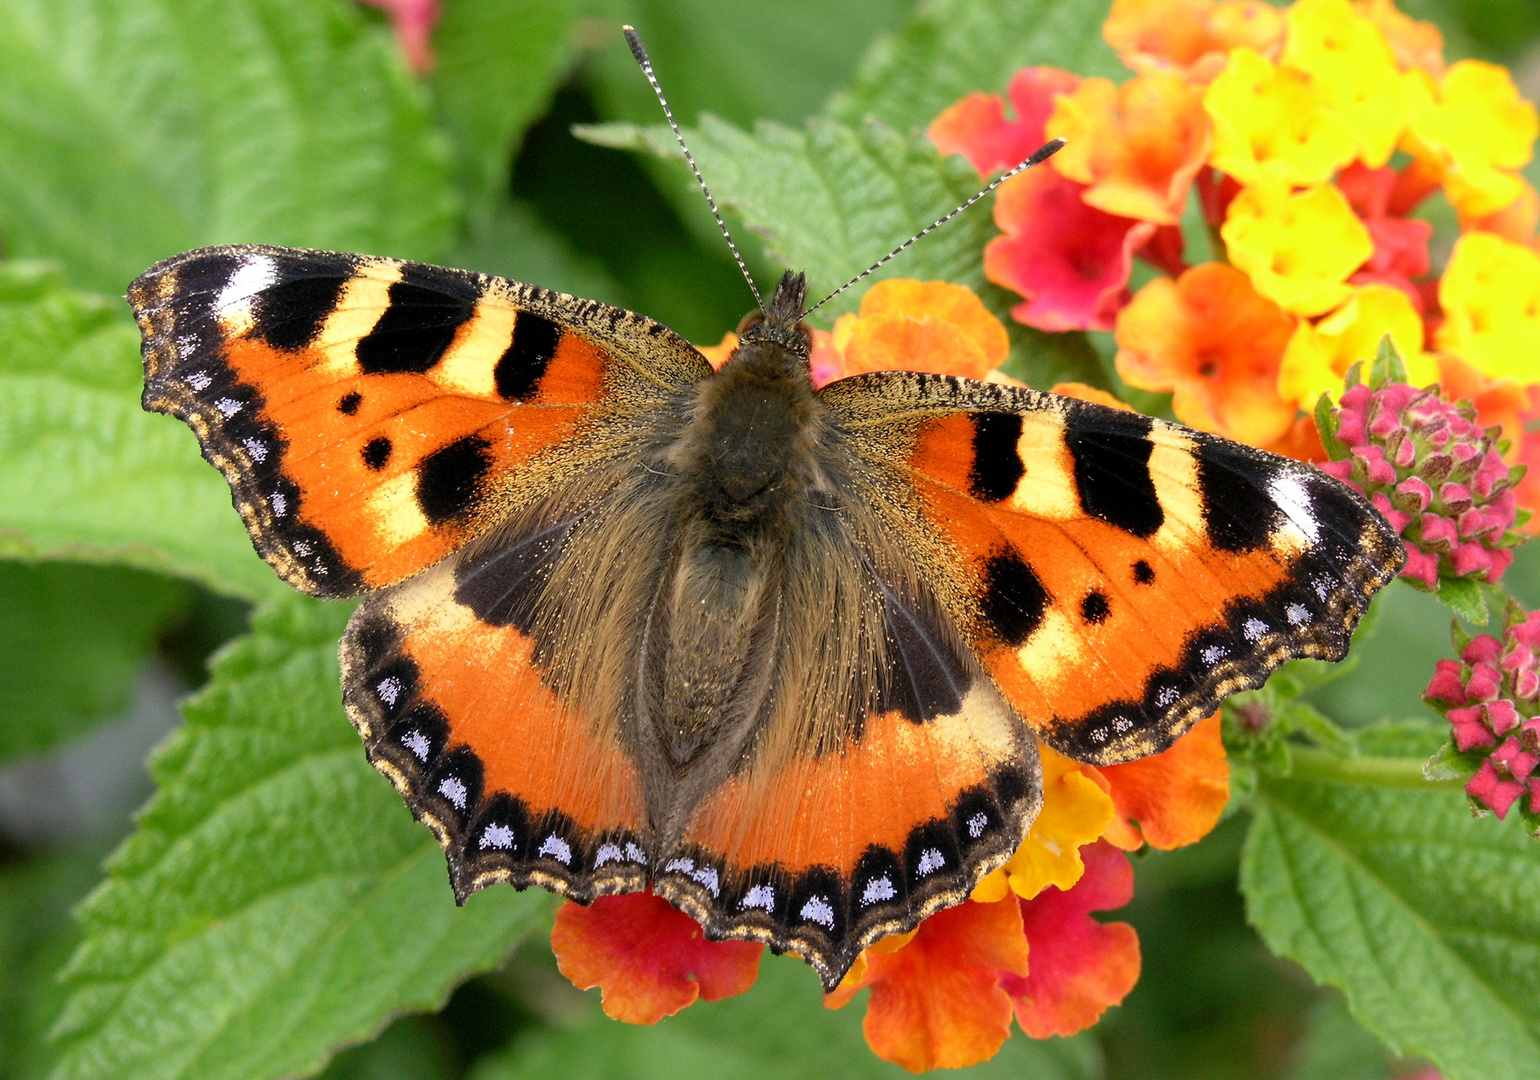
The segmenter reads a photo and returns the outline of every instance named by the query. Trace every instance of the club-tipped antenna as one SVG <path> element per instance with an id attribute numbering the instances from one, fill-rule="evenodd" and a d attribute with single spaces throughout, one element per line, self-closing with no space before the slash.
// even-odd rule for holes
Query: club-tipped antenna
<path id="1" fill-rule="evenodd" d="M 868 268 L 833 291 L 806 310 L 803 315 L 809 315 L 822 306 L 871 274 L 921 239 L 973 205 L 1007 180 L 1024 171 L 1045 161 L 1065 145 L 1065 139 L 1054 139 L 1040 147 L 1027 158 L 994 180 L 966 201 L 944 216 L 938 219 L 901 244 Z"/>
<path id="2" fill-rule="evenodd" d="M 638 34 L 632 26 L 626 24 L 622 29 L 630 49 L 657 97 L 669 125 L 724 237 L 761 311 L 765 310 L 761 295 L 724 221 L 722 216 L 673 115 L 655 73 L 645 48 Z"/>

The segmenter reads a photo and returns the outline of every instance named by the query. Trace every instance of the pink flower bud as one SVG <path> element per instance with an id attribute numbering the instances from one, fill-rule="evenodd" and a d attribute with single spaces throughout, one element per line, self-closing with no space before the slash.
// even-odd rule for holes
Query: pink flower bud
<path id="1" fill-rule="evenodd" d="M 1396 491 L 1402 498 L 1399 502 L 1403 508 L 1417 512 L 1425 511 L 1434 497 L 1430 485 L 1420 477 L 1409 476 L 1396 486 Z"/>
<path id="2" fill-rule="evenodd" d="M 1468 698 L 1483 702 L 1495 700 L 1500 692 L 1501 684 L 1501 677 L 1497 669 L 1489 664 L 1481 663 L 1475 665 L 1465 687 Z"/>
<path id="3" fill-rule="evenodd" d="M 1440 552 L 1449 550 L 1459 541 L 1455 521 L 1434 513 L 1425 513 L 1418 519 L 1422 538 L 1420 546 L 1426 549 Z"/>
<path id="4" fill-rule="evenodd" d="M 1503 643 L 1493 635 L 1482 634 L 1473 638 L 1461 652 L 1462 659 L 1468 664 L 1497 664 L 1503 653 Z"/>
<path id="5" fill-rule="evenodd" d="M 1439 559 L 1438 555 L 1423 551 L 1408 541 L 1402 541 L 1406 554 L 1406 562 L 1399 576 L 1418 582 L 1430 590 L 1437 588 Z"/>
<path id="6" fill-rule="evenodd" d="M 1512 805 L 1526 790 L 1526 784 L 1501 778 L 1492 762 L 1489 758 L 1484 761 L 1476 774 L 1467 784 L 1465 789 L 1468 796 L 1492 810 L 1499 819 L 1504 819 Z"/>
<path id="7" fill-rule="evenodd" d="M 1343 460 L 1318 463 L 1317 467 L 1323 472 L 1340 480 L 1351 483 L 1352 471 L 1352 460 L 1345 459 Z"/>
<path id="8" fill-rule="evenodd" d="M 1540 754 L 1540 717 L 1526 721 L 1521 727 L 1518 737 L 1525 750 L 1531 753 Z"/>
<path id="9" fill-rule="evenodd" d="M 1384 517 L 1394 531 L 1398 534 L 1403 532 L 1412 519 L 1411 515 L 1405 512 L 1394 509 L 1388 497 L 1382 492 L 1377 491 L 1371 497 L 1371 502 Z"/>
<path id="10" fill-rule="evenodd" d="M 1450 553 L 1450 559 L 1455 576 L 1462 577 L 1475 573 L 1489 573 L 1493 567 L 1492 553 L 1474 541 L 1458 544 Z"/>
<path id="11" fill-rule="evenodd" d="M 1465 705 L 1466 698 L 1460 664 L 1456 660 L 1442 659 L 1436 662 L 1434 674 L 1424 693 L 1425 697 L 1433 701 L 1440 701 L 1455 705 Z"/>
<path id="12" fill-rule="evenodd" d="M 1520 781 L 1527 780 L 1537 764 L 1540 764 L 1540 755 L 1530 754 L 1523 750 L 1518 739 L 1510 736 L 1490 757 L 1499 775 L 1505 779 Z"/>
<path id="13" fill-rule="evenodd" d="M 1529 612 L 1523 621 L 1514 624 L 1507 629 L 1506 633 L 1533 651 L 1540 650 L 1540 611 Z"/>
<path id="14" fill-rule="evenodd" d="M 1442 452 L 1426 456 L 1419 465 L 1417 473 L 1431 484 L 1439 484 L 1450 475 L 1454 464 L 1452 457 Z"/>
<path id="15" fill-rule="evenodd" d="M 1473 500 L 1469 490 L 1465 485 L 1451 482 L 1440 486 L 1438 496 L 1444 507 L 1444 512 L 1451 514 L 1458 515 L 1471 507 Z"/>
<path id="16" fill-rule="evenodd" d="M 1540 699 L 1540 672 L 1532 668 L 1527 668 L 1514 673 L 1513 678 L 1513 695 L 1515 699 L 1533 702 Z"/>
<path id="17" fill-rule="evenodd" d="M 1497 735 L 1501 736 L 1519 725 L 1522 718 L 1510 700 L 1499 699 L 1480 706 L 1485 724 Z"/>
<path id="18" fill-rule="evenodd" d="M 1495 451 L 1488 451 L 1472 480 L 1472 487 L 1476 494 L 1484 498 L 1489 497 L 1499 484 L 1507 485 L 1509 474 L 1509 468 Z"/>
<path id="19" fill-rule="evenodd" d="M 1481 710 L 1479 706 L 1469 706 L 1450 710 L 1446 717 L 1452 725 L 1454 741 L 1458 750 L 1465 752 L 1477 747 L 1496 745 L 1496 737 L 1481 719 Z"/>

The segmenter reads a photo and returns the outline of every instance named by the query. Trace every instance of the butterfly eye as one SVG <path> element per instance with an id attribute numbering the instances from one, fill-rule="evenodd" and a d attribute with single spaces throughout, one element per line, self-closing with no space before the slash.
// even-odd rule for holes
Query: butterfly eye
<path id="1" fill-rule="evenodd" d="M 743 337 L 747 331 L 762 324 L 766 320 L 763 312 L 755 310 L 745 315 L 737 326 L 736 333 L 739 338 Z"/>

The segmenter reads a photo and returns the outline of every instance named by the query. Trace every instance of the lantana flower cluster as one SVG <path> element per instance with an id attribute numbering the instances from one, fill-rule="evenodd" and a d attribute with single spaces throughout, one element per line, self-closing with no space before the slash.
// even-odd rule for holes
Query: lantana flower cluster
<path id="1" fill-rule="evenodd" d="M 1310 413 L 1321 395 L 1338 396 L 1347 370 L 1389 334 L 1417 388 L 1436 382 L 1475 405 L 1480 427 L 1500 427 L 1509 463 L 1540 464 L 1540 434 L 1526 429 L 1540 414 L 1540 265 L 1540 197 L 1518 172 L 1530 159 L 1540 122 L 1503 67 L 1471 60 L 1445 65 L 1438 29 L 1397 12 L 1390 0 L 1300 0 L 1283 10 L 1255 0 L 1115 0 L 1102 32 L 1134 75 L 1121 84 L 1042 66 L 1019 71 L 1003 94 L 973 93 L 937 116 L 928 133 L 943 153 L 962 153 L 984 176 L 1013 165 L 1050 137 L 1068 140 L 1046 168 L 1032 169 L 1001 186 L 993 211 L 1001 231 L 983 255 L 986 276 L 1023 297 L 1012 316 L 1037 330 L 1111 331 L 1117 372 L 1129 387 L 1171 393 L 1174 416 L 1195 427 L 1305 459 L 1324 457 Z M 1453 206 L 1461 229 L 1445 266 L 1435 266 L 1430 249 L 1434 227 L 1420 215 L 1439 198 Z M 1513 491 L 1520 506 L 1540 507 L 1540 469 Z"/>
<path id="2" fill-rule="evenodd" d="M 1149 846 L 1166 850 L 1195 842 L 1211 830 L 1229 799 L 1229 772 L 1217 714 L 1197 725 L 1163 754 L 1106 769 L 1075 762 L 1042 743 L 1043 805 L 1023 844 L 1007 863 L 980 881 L 967 902 L 931 916 L 912 932 L 880 941 L 861 955 L 841 985 L 824 1000 L 829 1008 L 844 1008 L 867 989 L 864 1033 L 875 1053 L 912 1071 L 968 1066 L 994 1056 L 1016 1025 L 1031 1038 L 1073 1034 L 1089 1026 L 1133 988 L 1141 968 L 1137 934 L 1128 924 L 1097 921 L 1091 913 L 1118 909 L 1132 898 L 1133 870 L 1125 853 Z M 604 1009 L 613 1019 L 651 1024 L 699 1000 L 716 1000 L 746 991 L 754 983 L 764 948 L 756 943 L 707 941 L 697 922 L 649 892 L 601 899 L 586 907 L 567 902 L 558 912 L 551 939 L 561 969 L 579 988 L 601 987 Z M 869 289 L 858 313 L 840 317 L 831 332 L 815 331 L 812 372 L 817 383 L 864 371 L 900 368 L 1010 381 L 997 370 L 1010 353 L 1007 331 L 969 288 L 949 283 L 887 280 Z M 1054 391 L 1117 405 L 1106 391 L 1062 383 Z M 701 350 L 719 367 L 737 342 L 730 334 L 718 345 Z"/>
<path id="3" fill-rule="evenodd" d="M 1518 802 L 1531 832 L 1540 833 L 1540 713 L 1540 612 L 1526 613 L 1513 604 L 1507 613 L 1502 639 L 1486 633 L 1457 642 L 1460 660 L 1440 660 L 1424 698 L 1451 723 L 1454 747 L 1475 770 L 1464 788 L 1474 807 L 1503 819 Z"/>
<path id="4" fill-rule="evenodd" d="M 1448 402 L 1436 386 L 1420 390 L 1401 382 L 1388 382 L 1374 389 L 1356 380 L 1356 368 L 1336 410 L 1324 416 L 1323 434 L 1337 460 L 1321 464 L 1322 469 L 1362 490 L 1403 538 L 1408 560 L 1402 576 L 1423 588 L 1437 590 L 1441 578 L 1466 578 L 1495 584 L 1512 561 L 1512 549 L 1524 539 L 1513 530 L 1518 516 L 1513 481 L 1523 475 L 1523 466 L 1510 468 L 1500 453 L 1499 428 L 1481 428 L 1473 404 Z"/>

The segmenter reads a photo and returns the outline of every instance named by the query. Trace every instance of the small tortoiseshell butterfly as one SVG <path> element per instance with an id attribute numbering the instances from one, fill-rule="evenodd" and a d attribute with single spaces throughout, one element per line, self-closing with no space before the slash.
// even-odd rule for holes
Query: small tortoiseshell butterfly
<path id="1" fill-rule="evenodd" d="M 1018 846 L 1042 802 L 1037 739 L 1078 760 L 1107 765 L 1160 752 L 1232 692 L 1255 686 L 1288 657 L 1340 658 L 1368 601 L 1404 561 L 1399 539 L 1357 493 L 1309 466 L 1156 419 L 1025 389 L 895 370 L 812 386 L 802 276 L 788 273 L 720 372 L 670 329 L 634 313 L 495 277 L 387 259 L 251 245 L 188 252 L 151 268 L 128 294 L 144 334 L 145 407 L 184 419 L 228 481 L 257 550 L 287 582 L 316 597 L 364 597 L 341 644 L 344 702 L 372 760 L 444 846 L 457 899 L 497 881 L 539 885 L 580 901 L 650 887 L 698 920 L 710 937 L 754 939 L 805 956 L 832 988 L 864 947 L 962 899 Z"/>

